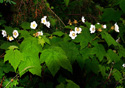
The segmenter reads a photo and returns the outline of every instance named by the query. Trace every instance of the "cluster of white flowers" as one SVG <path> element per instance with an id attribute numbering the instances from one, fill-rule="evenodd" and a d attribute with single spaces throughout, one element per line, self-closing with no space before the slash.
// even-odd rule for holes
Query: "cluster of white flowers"
<path id="1" fill-rule="evenodd" d="M 73 39 L 75 39 L 77 36 L 77 34 L 80 34 L 82 30 L 83 29 L 79 27 L 75 27 L 75 31 L 70 31 L 70 32 L 69 36 Z"/>
<path id="2" fill-rule="evenodd" d="M 46 24 L 46 27 L 50 28 L 50 22 L 46 20 L 47 16 L 43 16 L 45 17 L 41 18 L 41 24 L 42 22 L 45 26 Z"/>
<path id="3" fill-rule="evenodd" d="M 43 33 L 42 31 L 38 31 L 37 33 L 33 34 L 36 38 L 37 37 L 41 35 L 42 37 Z"/>
<path id="4" fill-rule="evenodd" d="M 42 22 L 45 26 L 46 24 L 46 27 L 50 28 L 50 22 L 46 20 L 47 18 L 47 16 L 43 16 L 45 17 L 41 18 L 41 24 Z M 30 27 L 32 29 L 36 29 L 38 25 L 37 25 L 36 21 L 32 21 L 34 22 L 31 22 Z"/>
<path id="5" fill-rule="evenodd" d="M 5 30 L 2 30 L 2 35 L 3 35 L 3 37 L 6 37 L 10 41 L 14 40 L 14 38 L 16 39 L 19 36 L 19 34 L 17 30 L 13 30 L 13 32 L 12 32 L 13 36 L 10 36 L 8 35 L 8 37 L 7 37 L 7 32 Z M 13 37 L 15 37 L 13 38 Z"/>
<path id="6" fill-rule="evenodd" d="M 82 29 L 80 28 L 75 27 L 75 31 L 71 31 L 69 35 L 72 39 L 76 39 L 74 38 L 78 35 L 75 34 L 79 33 L 78 34 L 80 33 Z M 90 30 L 89 28 L 91 34 L 94 33 L 95 33 L 96 29 L 95 25 L 91 24 L 90 26 Z M 116 22 L 113 27 L 113 29 L 117 32 L 119 32 L 119 27 Z M 107 28 L 106 24 L 103 24 L 101 25 L 103 29 L 106 29 Z M 84 24 L 85 23 L 85 19 L 83 15 L 82 17 L 81 20 Z M 97 30 L 101 32 L 103 30 L 100 28 Z M 100 23 L 96 23 L 99 24 L 100 26 Z"/>

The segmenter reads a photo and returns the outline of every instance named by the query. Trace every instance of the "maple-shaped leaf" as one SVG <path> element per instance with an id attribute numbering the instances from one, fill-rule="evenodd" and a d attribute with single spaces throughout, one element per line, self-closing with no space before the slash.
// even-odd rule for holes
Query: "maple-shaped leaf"
<path id="1" fill-rule="evenodd" d="M 20 76 L 21 76 L 28 71 L 29 71 L 33 74 L 40 76 L 41 76 L 41 68 L 39 59 L 38 55 L 32 55 L 34 54 L 28 55 L 24 54 L 24 58 L 25 60 L 20 63 L 19 68 L 19 72 Z"/>
<path id="2" fill-rule="evenodd" d="M 104 47 L 102 46 L 104 45 L 98 44 L 94 47 L 93 46 L 91 53 L 92 51 L 95 55 L 96 53 L 97 58 L 98 56 L 99 61 L 102 61 L 104 56 L 106 55 L 106 52 Z"/>
<path id="3" fill-rule="evenodd" d="M 58 44 L 62 47 L 61 48 L 65 51 L 67 57 L 70 61 L 71 62 L 73 63 L 77 58 L 77 56 L 79 53 L 78 49 L 74 43 L 72 42 L 65 42 L 63 41 Z"/>
<path id="4" fill-rule="evenodd" d="M 118 56 L 115 52 L 114 54 L 113 50 L 109 49 L 107 52 L 106 56 L 108 60 L 108 63 L 110 63 L 114 61 L 114 62 L 118 62 L 120 60 L 120 56 Z"/>
<path id="5" fill-rule="evenodd" d="M 16 70 L 21 61 L 23 61 L 23 57 L 22 53 L 18 50 L 14 50 L 10 49 L 11 50 L 7 50 L 5 55 L 4 58 L 4 62 L 9 61 L 9 62 L 13 67 L 16 73 Z"/>
<path id="6" fill-rule="evenodd" d="M 37 38 L 31 37 L 24 39 L 24 41 L 20 44 L 20 48 L 21 52 L 25 52 L 25 54 L 33 54 L 33 53 L 37 54 L 42 50 L 42 46 L 41 48 L 40 44 L 38 44 L 38 42 Z"/>
<path id="7" fill-rule="evenodd" d="M 119 45 L 118 44 L 113 38 L 111 35 L 104 31 L 102 31 L 101 34 L 102 38 L 105 39 L 106 43 L 107 41 L 108 46 L 112 45 L 113 44 L 115 46 Z"/>
<path id="8" fill-rule="evenodd" d="M 72 72 L 72 67 L 69 60 L 68 60 L 66 55 L 65 54 L 65 53 L 62 49 L 62 48 L 54 46 L 52 47 L 51 47 L 48 49 L 43 50 L 41 56 L 40 57 L 40 61 L 41 63 L 45 62 L 52 75 L 55 76 L 55 75 L 59 69 L 60 67 L 60 66 L 65 69 L 71 72 Z"/>
<path id="9" fill-rule="evenodd" d="M 78 35 L 77 36 L 75 40 L 73 40 L 74 42 L 79 43 L 80 42 L 81 49 L 86 47 L 87 46 L 90 41 L 91 43 L 92 37 L 91 38 L 90 34 L 88 29 L 84 27 L 84 29 L 82 29 L 82 33 Z"/>

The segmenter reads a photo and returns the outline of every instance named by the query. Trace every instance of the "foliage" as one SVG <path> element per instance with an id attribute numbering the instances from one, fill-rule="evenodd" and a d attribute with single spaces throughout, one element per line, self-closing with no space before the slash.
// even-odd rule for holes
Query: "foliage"
<path id="1" fill-rule="evenodd" d="M 15 25 L 7 24 L 5 20 L 5 16 L 0 13 L 0 27 L 1 33 L 0 38 L 1 36 L 0 43 L 0 81 L 1 83 L 0 88 L 2 87 L 11 88 L 9 87 L 20 88 L 35 88 L 33 87 L 42 88 L 40 87 L 47 88 L 92 88 L 90 87 L 99 88 L 103 87 L 106 88 L 124 88 L 125 86 L 125 42 L 124 35 L 125 31 L 124 30 L 125 26 L 124 17 L 125 10 L 124 6 L 125 0 L 115 1 L 108 1 L 107 7 L 101 5 L 104 0 L 100 0 L 100 5 L 96 5 L 96 0 L 81 0 L 77 1 L 67 0 L 58 1 L 54 5 L 60 4 L 63 6 L 56 6 L 53 8 L 55 12 L 53 11 L 51 5 L 53 2 L 50 3 L 45 0 L 31 0 L 31 2 L 27 2 L 30 0 L 24 0 L 24 3 L 16 3 L 22 5 L 26 3 L 30 3 L 29 5 L 33 4 L 34 6 L 28 11 L 32 10 L 35 11 L 35 15 L 31 13 L 32 15 L 28 17 L 29 12 L 25 12 L 27 20 L 23 19 L 19 23 L 19 25 Z M 68 9 L 72 11 L 67 11 L 68 14 L 73 12 L 77 6 L 80 10 L 85 7 L 83 6 L 88 3 L 88 7 L 86 8 L 91 15 L 85 15 L 85 22 L 83 22 L 82 17 L 83 15 L 79 17 L 74 18 L 73 23 L 64 13 L 61 16 L 60 14 L 59 8 L 65 11 Z M 41 11 L 46 12 L 47 16 L 46 15 L 45 23 L 40 22 L 40 18 L 41 16 L 39 11 L 41 7 L 33 9 L 36 6 L 42 5 L 40 4 L 44 5 L 43 7 L 48 9 Z M 13 30 L 17 30 L 19 32 L 19 36 L 17 38 L 13 38 L 14 36 Z M 89 21 L 92 14 L 93 15 L 97 16 L 96 20 Z M 32 19 L 35 20 L 38 26 L 36 24 L 31 25 Z M 64 22 L 69 19 L 68 26 Z M 36 25 L 37 28 L 33 29 L 30 27 Z M 64 16 L 66 18 L 63 23 L 62 19 Z M 26 6 L 22 6 L 22 8 L 30 8 Z M 101 14 L 93 14 L 95 11 Z M 88 14 L 86 10 L 85 9 L 85 14 Z M 78 18 L 82 20 L 74 20 Z M 80 27 L 82 30 L 78 32 Z M 7 33 L 3 33 L 3 29 Z M 107 24 L 105 29 L 104 24 Z M 77 34 L 73 34 L 72 32 L 73 31 Z M 0 3 L 4 4 L 2 0 Z M 49 22 L 50 26 L 46 23 Z M 91 28 L 91 26 L 92 25 L 95 27 Z M 44 3 L 38 3 L 42 1 Z M 65 5 L 64 9 L 62 7 Z M 18 13 L 20 10 L 18 8 Z M 18 19 L 14 21 L 19 21 Z M 116 23 L 119 25 L 114 25 Z M 23 13 L 23 10 L 20 12 Z M 10 39 L 10 35 L 12 39 Z M 92 9 L 97 8 L 94 10 Z M 58 29 L 61 28 L 62 30 Z M 116 31 L 119 30 L 120 32 Z M 100 22 L 101 23 L 95 23 Z"/>

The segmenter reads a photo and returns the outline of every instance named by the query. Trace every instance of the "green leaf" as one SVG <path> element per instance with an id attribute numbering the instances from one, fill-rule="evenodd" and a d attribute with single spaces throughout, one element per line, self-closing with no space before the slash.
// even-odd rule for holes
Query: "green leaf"
<path id="1" fill-rule="evenodd" d="M 66 88 L 80 88 L 79 85 L 78 85 L 71 80 L 65 80 L 68 82 Z"/>
<path id="2" fill-rule="evenodd" d="M 28 31 L 24 30 L 21 30 L 18 32 L 22 34 L 18 37 L 23 38 L 24 38 L 24 39 L 32 36 L 30 34 Z"/>
<path id="3" fill-rule="evenodd" d="M 120 5 L 120 7 L 125 14 L 125 0 L 121 0 Z"/>
<path id="4" fill-rule="evenodd" d="M 21 62 L 20 66 L 19 64 L 19 68 L 20 76 L 22 76 L 25 72 L 29 71 L 33 74 L 35 74 L 39 76 L 41 76 L 41 68 L 39 58 L 38 56 L 42 49 L 40 45 L 39 46 L 37 38 L 31 37 L 25 39 L 24 40 L 20 45 L 20 49 L 23 55 L 25 60 Z"/>
<path id="5" fill-rule="evenodd" d="M 46 43 L 50 44 L 50 40 L 47 38 L 45 37 L 47 36 L 43 36 L 43 40 L 44 39 Z"/>
<path id="6" fill-rule="evenodd" d="M 13 49 L 11 50 L 18 49 L 18 47 L 14 45 L 11 46 L 7 49 Z"/>
<path id="7" fill-rule="evenodd" d="M 62 83 L 60 83 L 60 84 L 55 87 L 57 88 L 65 88 L 65 85 Z"/>
<path id="8" fill-rule="evenodd" d="M 53 32 L 53 35 L 56 35 L 60 37 L 63 35 L 64 35 L 64 33 L 60 31 L 55 31 L 57 32 Z"/>
<path id="9" fill-rule="evenodd" d="M 21 52 L 26 52 L 24 53 L 28 55 L 32 53 L 33 54 L 37 54 L 37 56 L 40 51 L 41 53 L 42 48 L 38 43 L 38 42 L 37 38 L 31 37 L 27 37 L 29 38 L 25 38 L 23 42 L 20 44 L 20 48 Z M 29 54 L 29 52 L 30 52 L 30 53 Z"/>
<path id="10" fill-rule="evenodd" d="M 82 29 L 82 32 L 79 36 L 78 34 L 75 40 L 72 40 L 77 43 L 81 42 L 80 43 L 81 49 L 85 48 L 88 44 L 90 41 L 91 43 L 92 37 L 90 35 L 89 30 L 87 28 L 83 28 L 85 29 Z"/>
<path id="11" fill-rule="evenodd" d="M 15 5 L 16 3 L 17 2 L 11 1 L 11 3 Z"/>
<path id="12" fill-rule="evenodd" d="M 113 75 L 116 81 L 119 81 L 123 78 L 122 75 L 117 69 L 113 69 Z"/>
<path id="13" fill-rule="evenodd" d="M 101 73 L 103 77 L 106 75 L 106 71 L 105 66 L 99 65 L 99 68 Z"/>
<path id="14" fill-rule="evenodd" d="M 116 11 L 112 8 L 108 8 L 104 9 L 104 12 L 102 16 L 102 21 L 105 22 L 113 21 L 117 22 L 120 18 L 122 14 L 122 12 L 120 11 Z"/>
<path id="15" fill-rule="evenodd" d="M 104 31 L 102 31 L 101 34 L 102 38 L 105 39 L 106 43 L 107 41 L 108 46 L 112 45 L 113 44 L 115 46 L 119 45 L 118 44 L 113 38 L 111 35 Z"/>
<path id="16" fill-rule="evenodd" d="M 60 42 L 59 44 L 64 51 L 65 51 L 66 55 L 72 64 L 77 58 L 77 54 L 78 56 L 79 52 L 76 46 L 73 42 L 62 42 L 64 41 Z"/>
<path id="17" fill-rule="evenodd" d="M 4 61 L 5 63 L 8 59 L 9 62 L 13 67 L 16 73 L 16 70 L 21 61 L 23 61 L 23 57 L 21 52 L 17 50 L 7 50 L 5 56 L 4 57 Z"/>
<path id="18" fill-rule="evenodd" d="M 65 69 L 71 72 L 72 72 L 72 67 L 69 61 L 66 56 L 64 51 L 59 47 L 51 47 L 51 48 L 43 50 L 41 56 L 40 57 L 40 61 L 41 63 L 45 62 L 48 68 L 49 69 L 53 76 L 55 76 L 55 75 L 59 69 L 60 67 L 60 66 Z"/>
<path id="19" fill-rule="evenodd" d="M 43 47 L 45 43 L 45 40 L 43 38 L 39 38 L 38 40 L 38 44 L 41 44 L 42 46 Z"/>
<path id="20" fill-rule="evenodd" d="M 28 22 L 23 22 L 20 26 L 24 29 L 30 29 L 30 23 Z"/>
<path id="21" fill-rule="evenodd" d="M 64 0 L 66 6 L 68 6 L 70 0 Z"/>
<path id="22" fill-rule="evenodd" d="M 3 0 L 0 0 L 0 3 L 3 3 Z"/>
<path id="23" fill-rule="evenodd" d="M 41 67 L 38 55 L 33 55 L 35 54 L 30 53 L 30 55 L 27 55 L 23 53 L 24 57 L 25 60 L 20 63 L 19 68 L 19 72 L 20 76 L 21 76 L 28 71 L 29 71 L 33 74 L 40 76 L 41 76 Z"/>
<path id="24" fill-rule="evenodd" d="M 98 44 L 93 48 L 92 47 L 92 52 L 94 52 L 98 58 L 100 62 L 102 61 L 104 56 L 105 56 L 106 52 L 104 47 L 102 46 L 104 45 Z"/>
<path id="25" fill-rule="evenodd" d="M 107 52 L 106 56 L 108 60 L 108 63 L 110 63 L 114 61 L 115 63 L 119 61 L 120 61 L 120 57 L 115 53 L 114 54 L 113 50 L 109 49 Z"/>

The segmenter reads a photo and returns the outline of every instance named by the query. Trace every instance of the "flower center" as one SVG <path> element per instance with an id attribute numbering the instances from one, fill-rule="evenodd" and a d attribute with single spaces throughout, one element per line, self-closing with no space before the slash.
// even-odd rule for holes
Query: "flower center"
<path id="1" fill-rule="evenodd" d="M 72 33 L 72 36 L 75 36 L 75 33 Z"/>
<path id="2" fill-rule="evenodd" d="M 17 34 L 15 31 L 14 33 L 15 37 Z"/>
<path id="3" fill-rule="evenodd" d="M 37 25 L 33 24 L 33 28 L 34 27 Z"/>
<path id="4" fill-rule="evenodd" d="M 43 23 L 45 23 L 45 20 L 43 20 Z"/>
<path id="5" fill-rule="evenodd" d="M 13 40 L 12 36 L 11 38 L 10 36 L 10 40 Z"/>
<path id="6" fill-rule="evenodd" d="M 77 28 L 76 31 L 79 31 L 79 28 Z"/>
<path id="7" fill-rule="evenodd" d="M 93 31 L 96 29 L 93 27 L 92 30 Z"/>
<path id="8" fill-rule="evenodd" d="M 6 32 L 4 32 L 4 35 L 6 35 Z"/>

